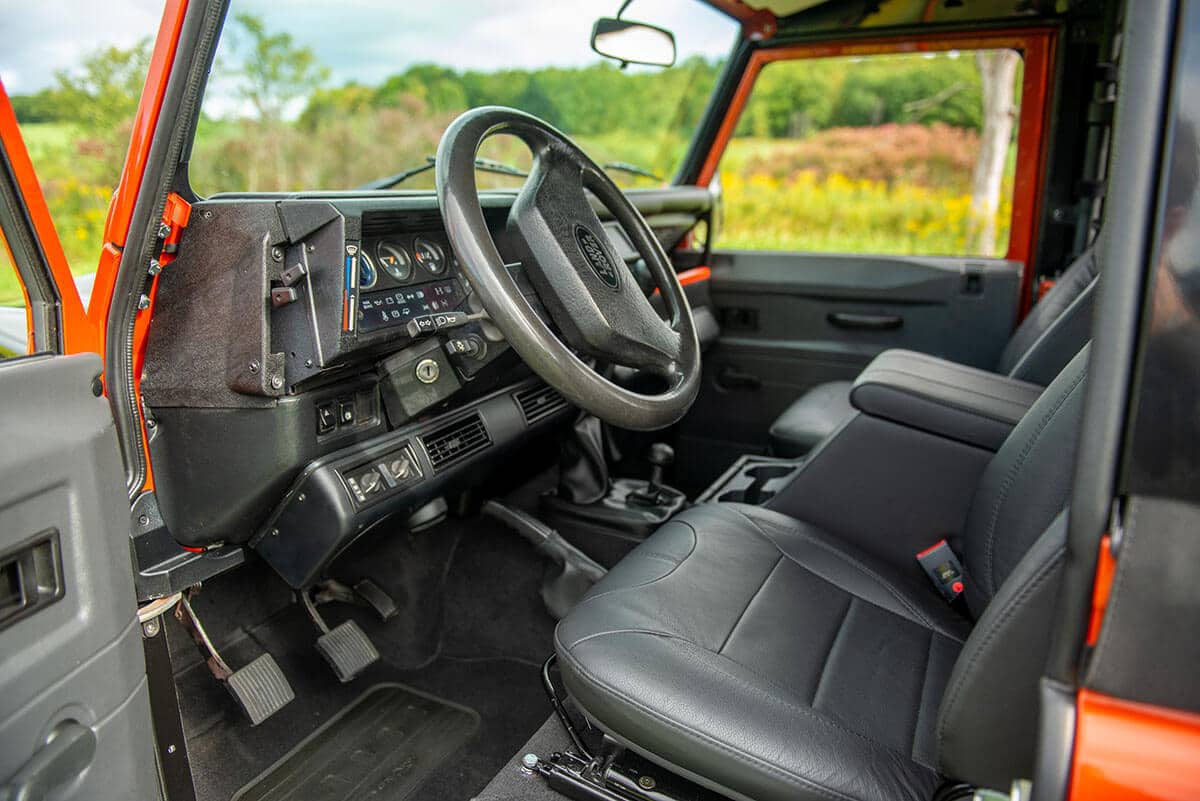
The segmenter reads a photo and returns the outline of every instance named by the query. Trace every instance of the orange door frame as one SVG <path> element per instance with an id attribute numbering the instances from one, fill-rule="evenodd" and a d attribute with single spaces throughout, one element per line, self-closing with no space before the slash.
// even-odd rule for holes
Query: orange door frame
<path id="1" fill-rule="evenodd" d="M 697 183 L 706 187 L 714 176 L 759 74 L 766 65 L 779 61 L 819 58 L 986 49 L 1013 49 L 1022 53 L 1024 62 L 1017 144 L 1018 155 L 1013 191 L 1011 231 L 1006 258 L 1023 264 L 1018 315 L 1024 316 L 1032 302 L 1033 258 L 1040 218 L 1042 189 L 1045 172 L 1047 138 L 1045 133 L 1048 122 L 1057 30 L 1052 27 L 975 32 L 942 33 L 915 40 L 910 36 L 866 38 L 840 42 L 763 47 L 752 54 L 701 170 Z"/>

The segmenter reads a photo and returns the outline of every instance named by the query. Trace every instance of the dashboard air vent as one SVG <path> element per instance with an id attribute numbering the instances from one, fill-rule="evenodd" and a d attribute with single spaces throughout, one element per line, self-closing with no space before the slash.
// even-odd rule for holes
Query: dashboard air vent
<path id="1" fill-rule="evenodd" d="M 364 236 L 380 236 L 380 235 L 438 230 L 442 227 L 442 219 L 438 209 L 426 210 L 404 209 L 406 210 L 368 212 L 363 215 L 362 232 Z"/>
<path id="2" fill-rule="evenodd" d="M 525 421 L 529 426 L 563 408 L 568 404 L 558 391 L 548 386 L 541 386 L 519 391 L 513 394 L 518 404 Z"/>
<path id="3" fill-rule="evenodd" d="M 491 443 L 491 438 L 479 414 L 474 413 L 446 425 L 420 438 L 428 454 L 432 468 L 438 470 L 489 447 Z"/>

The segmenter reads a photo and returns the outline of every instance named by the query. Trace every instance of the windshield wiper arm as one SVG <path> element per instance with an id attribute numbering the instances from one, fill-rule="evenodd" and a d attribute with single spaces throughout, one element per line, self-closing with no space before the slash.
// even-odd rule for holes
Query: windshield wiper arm
<path id="1" fill-rule="evenodd" d="M 434 168 L 436 161 L 435 156 L 427 156 L 424 163 L 389 176 L 377 179 L 356 188 L 362 190 L 381 190 L 393 187 L 416 175 L 426 172 Z M 528 173 L 513 166 L 489 159 L 477 157 L 474 162 L 475 168 L 482 171 L 521 177 L 527 177 Z"/>
<path id="2" fill-rule="evenodd" d="M 362 190 L 381 190 L 393 187 L 414 176 L 428 171 L 434 168 L 436 159 L 432 156 L 426 156 L 425 163 L 401 171 L 392 175 L 371 181 L 356 188 Z"/>
<path id="3" fill-rule="evenodd" d="M 490 159 L 477 157 L 474 162 L 475 168 L 482 171 L 490 172 L 520 177 L 528 177 L 527 172 L 511 165 Z"/>
<path id="4" fill-rule="evenodd" d="M 618 161 L 603 164 L 604 170 L 613 170 L 658 181 L 664 181 L 662 177 L 646 169 L 634 164 L 627 162 Z"/>

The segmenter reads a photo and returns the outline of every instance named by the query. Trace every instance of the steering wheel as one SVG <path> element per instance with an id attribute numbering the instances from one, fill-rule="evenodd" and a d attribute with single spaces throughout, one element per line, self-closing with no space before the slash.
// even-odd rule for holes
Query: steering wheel
<path id="1" fill-rule="evenodd" d="M 639 430 L 659 429 L 680 420 L 693 403 L 699 388 L 700 351 L 690 306 L 665 252 L 641 214 L 598 166 L 563 134 L 534 116 L 506 107 L 481 107 L 463 113 L 445 130 L 436 153 L 435 170 L 438 199 L 447 234 L 462 268 L 491 319 L 510 344 L 533 370 L 575 405 L 618 427 Z M 480 144 L 489 136 L 509 134 L 524 142 L 533 153 L 533 166 L 510 211 L 506 233 L 521 256 L 522 266 L 561 338 L 532 306 L 505 265 L 488 228 L 477 191 L 474 164 Z M 586 189 L 616 218 L 647 265 L 665 303 L 668 318 L 660 317 L 611 243 L 585 191 Z M 642 394 L 616 385 L 582 358 L 644 370 L 665 379 L 667 389 L 658 394 Z"/>

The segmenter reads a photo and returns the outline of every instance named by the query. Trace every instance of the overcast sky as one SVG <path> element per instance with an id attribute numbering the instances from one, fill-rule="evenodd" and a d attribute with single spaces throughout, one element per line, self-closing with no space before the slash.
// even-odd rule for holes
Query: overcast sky
<path id="1" fill-rule="evenodd" d="M 615 14 L 620 0 L 434 0 L 426 2 L 382 0 L 233 0 L 230 14 L 245 10 L 265 18 L 269 30 L 288 30 L 300 44 L 310 46 L 331 70 L 335 86 L 351 79 L 372 84 L 412 63 L 433 62 L 480 69 L 584 64 L 596 59 L 587 44 L 595 17 Z M 0 0 L 0 76 L 10 94 L 30 93 L 51 84 L 56 71 L 74 67 L 84 53 L 104 45 L 129 46 L 141 38 L 155 35 L 161 16 L 162 0 L 41 0 Z M 717 57 L 728 52 L 736 29 L 732 21 L 696 0 L 635 0 L 625 17 L 664 25 L 675 32 L 681 57 L 696 53 Z"/>

